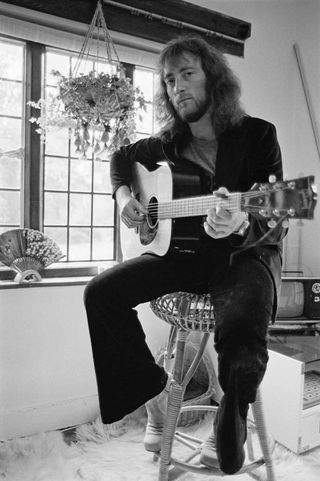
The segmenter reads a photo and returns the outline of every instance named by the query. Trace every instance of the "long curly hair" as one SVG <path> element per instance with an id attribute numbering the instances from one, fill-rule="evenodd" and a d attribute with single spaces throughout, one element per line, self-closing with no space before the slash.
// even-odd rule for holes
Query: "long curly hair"
<path id="1" fill-rule="evenodd" d="M 159 121 L 167 124 L 163 129 L 162 134 L 173 130 L 184 131 L 188 126 L 178 116 L 169 99 L 164 78 L 164 70 L 167 64 L 173 63 L 180 57 L 187 53 L 191 54 L 201 59 L 203 69 L 207 79 L 207 91 L 213 103 L 214 109 L 213 108 L 212 120 L 217 138 L 229 127 L 240 122 L 242 118 L 246 115 L 240 103 L 241 90 L 239 81 L 229 66 L 225 58 L 221 52 L 209 44 L 200 36 L 193 35 L 175 38 L 168 43 L 159 56 L 158 67 L 158 71 L 160 79 L 160 83 L 156 99 L 157 112 Z"/>

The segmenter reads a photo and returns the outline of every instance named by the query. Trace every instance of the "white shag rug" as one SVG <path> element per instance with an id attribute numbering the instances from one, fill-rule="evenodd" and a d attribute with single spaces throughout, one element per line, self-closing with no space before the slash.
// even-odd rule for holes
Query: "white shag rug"
<path id="1" fill-rule="evenodd" d="M 157 481 L 158 475 L 158 463 L 153 460 L 152 454 L 146 452 L 142 443 L 146 421 L 145 412 L 140 409 L 120 422 L 104 426 L 98 418 L 95 422 L 76 427 L 71 436 L 66 436 L 61 430 L 8 441 L 0 443 L 0 479 L 7 481 Z M 276 481 L 320 481 L 320 447 L 298 456 L 281 446 L 276 445 L 273 456 L 275 461 Z M 207 418 L 197 425 L 180 429 L 203 436 L 208 433 L 212 425 L 212 420 Z M 180 477 L 181 481 L 214 480 L 223 479 L 220 477 L 194 474 L 186 472 Z M 253 479 L 246 474 L 223 477 L 227 481 L 247 481 Z M 264 467 L 260 467 L 258 471 L 263 481 L 266 479 Z M 188 448 L 178 446 L 177 450 L 181 452 Z"/>

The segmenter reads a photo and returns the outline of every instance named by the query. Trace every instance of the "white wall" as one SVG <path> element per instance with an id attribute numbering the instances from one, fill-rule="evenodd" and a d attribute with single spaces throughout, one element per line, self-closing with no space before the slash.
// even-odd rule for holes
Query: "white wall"
<path id="1" fill-rule="evenodd" d="M 82 300 L 83 286 L 0 290 L 0 438 L 22 435 L 42 429 L 52 429 L 92 419 L 97 412 L 96 388 L 89 340 Z M 319 126 L 320 68 L 319 44 L 320 6 L 318 0 L 200 0 L 193 2 L 252 23 L 252 35 L 245 45 L 245 58 L 228 57 L 231 64 L 241 79 L 243 88 L 243 102 L 249 114 L 268 119 L 276 125 L 284 159 L 284 170 L 288 177 L 315 174 L 319 183 L 320 168 L 293 48 L 296 41 L 299 45 L 317 121 Z M 304 274 L 320 276 L 320 257 L 318 253 L 320 226 L 320 209 L 316 208 L 315 221 L 304 221 L 301 228 L 298 222 L 292 221 L 289 235 L 286 244 L 286 269 L 303 269 Z M 152 350 L 156 352 L 163 344 L 168 330 L 165 324 L 155 318 L 145 304 L 139 308 L 143 325 Z"/>
<path id="2" fill-rule="evenodd" d="M 297 3 L 297 41 L 300 51 L 315 118 L 318 137 L 320 135 L 320 11 L 320 0 L 309 1 L 302 0 Z M 320 180 L 320 161 L 316 149 L 305 99 L 300 80 L 296 77 L 295 105 L 294 120 L 294 147 L 295 151 L 294 162 L 295 167 L 291 172 L 299 174 L 315 174 L 319 190 Z M 320 230 L 320 208 L 318 204 L 315 213 L 315 221 L 304 222 L 302 228 L 292 232 L 292 247 L 296 244 L 296 256 L 301 269 L 308 274 L 320 276 L 320 257 L 319 252 Z"/>
<path id="3" fill-rule="evenodd" d="M 0 438 L 4 439 L 29 434 L 46 429 L 50 429 L 75 424 L 81 419 L 91 419 L 97 411 L 97 396 L 89 338 L 82 302 L 82 287 L 71 286 L 69 287 L 57 287 L 25 288 L 6 290 L 0 290 L 0 317 L 1 321 L 0 350 L 1 356 L 0 379 L 1 398 L 0 415 Z"/>
<path id="4" fill-rule="evenodd" d="M 99 412 L 95 377 L 85 311 L 82 299 L 84 286 L 63 286 L 59 287 L 38 287 L 0 290 L 0 440 L 73 425 L 94 419 Z M 148 305 L 140 305 L 139 310 L 150 347 L 154 353 L 158 352 L 167 336 L 169 327 L 153 315 Z"/>

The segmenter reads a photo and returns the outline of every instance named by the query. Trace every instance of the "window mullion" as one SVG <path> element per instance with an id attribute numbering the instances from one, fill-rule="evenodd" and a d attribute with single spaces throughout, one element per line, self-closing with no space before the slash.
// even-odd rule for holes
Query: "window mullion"
<path id="1" fill-rule="evenodd" d="M 120 230 L 120 225 L 121 221 L 120 219 L 118 207 L 116 203 L 115 202 L 114 223 L 114 253 L 116 261 L 121 262 L 123 259 L 121 247 Z M 122 66 L 124 67 L 126 77 L 130 79 L 133 84 L 133 79 L 135 66 L 134 64 L 126 63 L 122 62 Z"/>
<path id="2" fill-rule="evenodd" d="M 29 122 L 30 117 L 39 115 L 39 110 L 32 108 L 26 105 L 25 130 L 25 160 L 24 183 L 24 226 L 42 231 L 43 225 L 43 152 L 40 135 L 36 132 L 37 126 Z M 43 61 L 45 49 L 44 45 L 33 42 L 26 42 L 26 103 L 32 100 L 36 101 L 41 98 L 42 94 L 43 74 Z"/>

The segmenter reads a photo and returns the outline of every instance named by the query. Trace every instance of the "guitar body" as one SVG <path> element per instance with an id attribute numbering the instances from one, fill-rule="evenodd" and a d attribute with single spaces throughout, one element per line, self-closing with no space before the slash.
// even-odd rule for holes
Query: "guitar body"
<path id="1" fill-rule="evenodd" d="M 169 250 L 182 251 L 193 251 L 199 238 L 202 216 L 168 219 L 158 219 L 157 210 L 157 205 L 168 202 L 178 198 L 185 198 L 189 196 L 197 196 L 203 194 L 203 181 L 196 169 L 184 162 L 182 166 L 178 165 L 171 166 L 165 161 L 154 170 L 150 171 L 137 161 L 133 166 L 133 173 L 132 190 L 135 198 L 143 205 L 149 205 L 149 214 L 146 221 L 140 229 L 128 229 L 122 222 L 120 232 L 123 257 L 127 259 L 149 252 L 163 257 Z"/>

